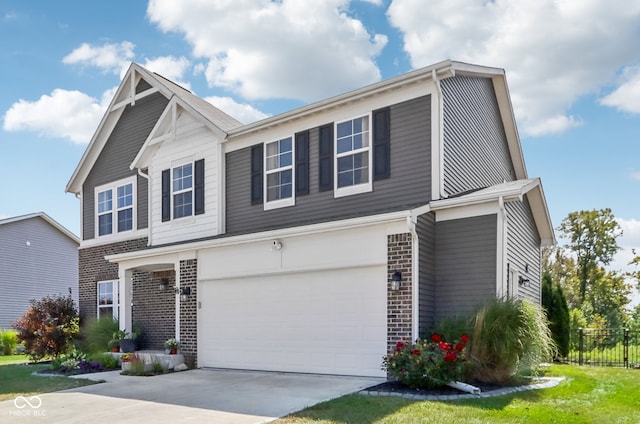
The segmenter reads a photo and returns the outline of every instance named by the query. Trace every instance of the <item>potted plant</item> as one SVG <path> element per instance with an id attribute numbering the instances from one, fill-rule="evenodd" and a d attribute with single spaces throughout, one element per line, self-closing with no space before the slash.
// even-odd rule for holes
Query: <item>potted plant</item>
<path id="1" fill-rule="evenodd" d="M 108 346 L 112 353 L 113 352 L 120 352 L 120 340 L 118 339 L 112 339 L 108 342 Z"/>
<path id="2" fill-rule="evenodd" d="M 176 354 L 179 343 L 178 342 L 175 338 L 170 338 L 164 342 L 165 349 L 170 353 L 168 354 Z"/>
<path id="3" fill-rule="evenodd" d="M 120 351 L 125 353 L 129 353 L 137 351 L 137 339 L 139 335 L 138 332 L 132 331 L 134 332 L 127 332 L 120 330 L 113 334 L 115 339 L 116 334 L 120 336 L 119 341 Z"/>

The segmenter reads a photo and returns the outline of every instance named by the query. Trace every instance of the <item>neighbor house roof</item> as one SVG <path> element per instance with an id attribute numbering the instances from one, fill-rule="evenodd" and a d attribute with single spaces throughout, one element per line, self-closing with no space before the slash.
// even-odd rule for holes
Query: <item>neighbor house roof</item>
<path id="1" fill-rule="evenodd" d="M 0 219 L 0 226 L 21 221 L 23 221 L 35 218 L 40 218 L 69 238 L 74 242 L 79 245 L 80 239 L 74 234 L 59 223 L 43 212 L 34 213 L 8 218 Z"/>

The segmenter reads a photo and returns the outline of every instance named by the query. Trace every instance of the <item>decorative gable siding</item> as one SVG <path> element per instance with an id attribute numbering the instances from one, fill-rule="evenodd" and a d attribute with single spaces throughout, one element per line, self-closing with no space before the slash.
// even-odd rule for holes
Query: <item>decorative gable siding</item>
<path id="1" fill-rule="evenodd" d="M 137 171 L 128 169 L 130 165 L 145 141 L 159 117 L 167 105 L 168 101 L 161 93 L 156 93 L 136 101 L 135 106 L 127 105 L 83 185 L 83 223 L 83 240 L 95 239 L 95 202 L 94 188 L 98 186 L 136 175 Z M 148 212 L 146 199 L 147 195 L 147 180 L 141 177 L 137 177 L 137 200 L 137 229 L 143 229 L 148 227 L 147 216 Z"/>
<path id="2" fill-rule="evenodd" d="M 416 225 L 416 230 L 419 240 L 419 321 L 418 335 L 422 337 L 427 335 L 434 328 L 435 322 L 436 269 L 435 266 L 435 217 L 433 213 L 427 213 L 418 217 Z"/>
<path id="3" fill-rule="evenodd" d="M 529 204 L 526 200 L 522 202 L 517 201 L 505 203 L 505 207 L 507 212 L 508 220 L 507 260 L 510 270 L 518 270 L 519 274 L 526 279 L 529 279 L 529 283 L 522 287 L 518 286 L 517 282 L 513 285 L 517 290 L 519 296 L 530 300 L 536 303 L 540 303 L 541 285 L 540 287 L 541 272 L 540 240 L 535 225 Z"/>
<path id="4" fill-rule="evenodd" d="M 496 294 L 497 226 L 497 215 L 493 214 L 475 217 L 436 222 L 436 294 L 435 298 L 436 322 L 446 317 L 463 317 L 472 312 L 485 301 L 495 298 Z"/>
<path id="5" fill-rule="evenodd" d="M 70 288 L 77 305 L 78 297 L 78 244 L 39 217 L 4 224 L 0 226 L 0 291 L 2 295 L 0 302 L 0 328 L 11 328 L 11 322 L 17 320 L 28 308 L 30 299 L 40 299 L 47 295 L 67 295 Z"/>
<path id="6" fill-rule="evenodd" d="M 333 190 L 319 191 L 319 127 L 309 130 L 309 195 L 296 196 L 294 206 L 265 211 L 262 203 L 251 205 L 251 147 L 227 153 L 226 158 L 226 224 L 227 234 L 235 234 L 308 224 L 406 209 L 428 203 L 431 197 L 431 126 L 430 95 L 390 106 L 390 155 L 391 161 L 390 178 L 373 181 L 373 191 L 334 199 Z M 302 132 L 308 128 L 299 128 Z"/>
<path id="7" fill-rule="evenodd" d="M 202 238 L 219 234 L 218 221 L 218 206 L 219 202 L 218 189 L 219 180 L 218 173 L 218 150 L 219 142 L 208 128 L 187 113 L 182 113 L 177 120 L 176 125 L 177 139 L 163 142 L 154 155 L 152 165 L 149 170 L 151 177 L 151 202 L 152 208 L 151 212 L 152 226 L 151 243 L 155 246 L 163 244 Z M 177 219 L 162 220 L 162 172 L 183 164 L 196 161 L 204 159 L 204 213 Z M 182 128 L 190 128 L 185 133 Z M 195 187 L 195 177 L 193 181 Z"/>
<path id="8" fill-rule="evenodd" d="M 444 191 L 449 196 L 475 189 L 483 188 L 507 181 L 512 181 L 516 179 L 492 82 L 487 78 L 463 77 L 444 79 L 441 83 L 444 101 L 443 111 L 444 131 L 443 163 L 444 173 Z"/>

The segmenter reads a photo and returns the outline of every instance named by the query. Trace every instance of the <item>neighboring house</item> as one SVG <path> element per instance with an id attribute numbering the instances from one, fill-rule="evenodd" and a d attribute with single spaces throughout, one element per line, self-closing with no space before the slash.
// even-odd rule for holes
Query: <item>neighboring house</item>
<path id="1" fill-rule="evenodd" d="M 182 351 L 196 366 L 335 374 L 382 375 L 381 359 L 398 340 L 425 335 L 440 318 L 464 314 L 496 296 L 514 296 L 540 302 L 541 247 L 555 242 L 540 180 L 527 175 L 503 70 L 446 61 L 244 126 L 190 92 L 136 64 L 132 64 L 65 190 L 80 196 L 82 207 L 82 238 L 80 250 L 80 311 L 85 316 L 118 316 L 121 328 L 143 327 L 147 348 L 160 348 L 165 338 L 179 337 Z M 400 276 L 399 288 L 391 283 Z"/>
<path id="2" fill-rule="evenodd" d="M 31 299 L 39 300 L 48 295 L 68 295 L 70 289 L 77 306 L 78 298 L 78 250 L 80 239 L 46 214 L 41 212 L 0 220 L 0 293 L 0 328 L 7 329 L 29 309 Z"/>

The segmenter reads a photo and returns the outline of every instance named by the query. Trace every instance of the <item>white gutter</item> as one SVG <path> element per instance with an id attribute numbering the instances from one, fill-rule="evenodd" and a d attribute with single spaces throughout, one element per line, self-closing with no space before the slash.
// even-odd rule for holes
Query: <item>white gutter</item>
<path id="1" fill-rule="evenodd" d="M 497 245 L 497 283 L 496 291 L 499 297 L 504 297 L 507 293 L 513 295 L 509 292 L 508 281 L 508 275 L 506 279 L 505 278 L 506 260 L 507 262 L 506 254 L 508 239 L 507 240 L 508 217 L 504 203 L 504 197 L 500 196 L 498 200 L 499 203 Z"/>
<path id="2" fill-rule="evenodd" d="M 432 134 L 432 158 L 436 158 L 435 162 L 432 159 L 432 164 L 436 164 L 437 169 L 432 174 L 438 173 L 437 174 L 436 178 L 433 178 L 432 185 L 432 199 L 443 199 L 448 196 L 444 193 L 444 151 L 444 138 L 443 136 L 444 132 L 443 128 L 444 124 L 443 113 L 444 109 L 443 102 L 443 95 L 439 78 L 438 77 L 436 69 L 432 69 L 432 79 L 435 85 L 437 95 L 435 101 L 437 103 L 436 110 L 436 120 L 434 120 L 437 126 L 434 138 Z M 433 193 L 438 193 L 436 198 Z"/>
<path id="3" fill-rule="evenodd" d="M 416 229 L 417 218 L 416 220 L 414 220 L 413 214 L 406 218 L 408 228 L 412 236 L 412 313 L 412 340 L 416 340 L 419 336 L 419 238 Z"/>
<path id="4" fill-rule="evenodd" d="M 148 193 L 147 196 L 147 209 L 148 221 L 147 225 L 148 233 L 148 241 L 147 246 L 152 246 L 152 233 L 153 235 L 152 226 L 152 213 L 151 215 L 152 207 L 151 184 L 150 178 L 148 174 L 143 173 L 140 168 L 136 168 L 137 170 L 137 174 L 146 179 L 148 187 L 147 188 Z M 137 190 L 137 183 L 136 188 Z M 137 195 L 136 198 L 137 200 Z"/>

